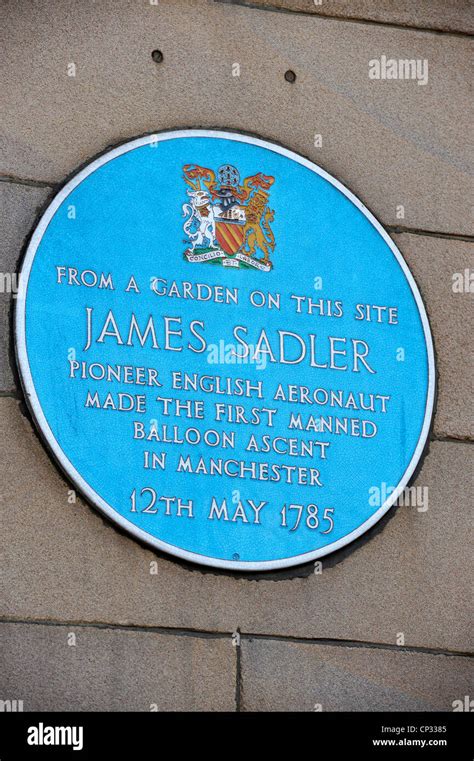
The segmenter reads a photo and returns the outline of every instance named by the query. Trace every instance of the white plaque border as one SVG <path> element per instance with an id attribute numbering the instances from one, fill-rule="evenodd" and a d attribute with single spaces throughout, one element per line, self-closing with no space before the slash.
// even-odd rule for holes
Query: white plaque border
<path id="1" fill-rule="evenodd" d="M 349 544 L 366 532 L 380 520 L 397 500 L 410 481 L 423 455 L 430 431 L 436 393 L 436 372 L 433 342 L 429 322 L 421 295 L 414 279 L 400 251 L 380 223 L 358 198 L 338 180 L 306 158 L 284 147 L 249 134 L 223 130 L 181 129 L 148 134 L 126 142 L 106 151 L 86 165 L 63 186 L 48 205 L 34 231 L 28 244 L 21 267 L 19 291 L 16 300 L 14 324 L 15 350 L 26 400 L 39 430 L 61 468 L 85 498 L 102 512 L 113 522 L 140 540 L 160 550 L 188 561 L 213 567 L 237 571 L 268 571 L 303 564 L 325 556 Z M 417 305 L 424 331 L 428 360 L 428 387 L 424 419 L 418 442 L 412 457 L 398 485 L 385 501 L 370 518 L 353 531 L 337 541 L 317 550 L 277 560 L 257 562 L 234 561 L 211 557 L 188 551 L 160 540 L 139 528 L 120 514 L 94 491 L 74 467 L 55 439 L 42 410 L 33 381 L 26 348 L 25 319 L 26 297 L 30 273 L 36 252 L 49 223 L 62 203 L 79 184 L 97 169 L 117 157 L 142 146 L 163 141 L 190 137 L 219 138 L 256 145 L 284 156 L 298 163 L 319 175 L 334 186 L 358 208 L 372 224 L 387 244 L 397 260 L 410 286 Z"/>

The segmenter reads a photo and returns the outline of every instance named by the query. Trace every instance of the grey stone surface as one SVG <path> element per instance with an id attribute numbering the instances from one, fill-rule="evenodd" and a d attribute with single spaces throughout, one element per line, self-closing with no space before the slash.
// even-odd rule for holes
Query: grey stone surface
<path id="1" fill-rule="evenodd" d="M 10 391 L 15 387 L 10 362 L 10 311 L 12 307 L 12 297 L 19 282 L 14 278 L 18 268 L 18 263 L 25 238 L 29 234 L 39 208 L 43 205 L 52 189 L 38 187 L 34 187 L 6 182 L 0 182 L 0 223 L 1 227 L 0 242 L 0 391 Z"/>
<path id="2" fill-rule="evenodd" d="M 465 271 L 473 272 L 474 242 L 407 234 L 393 236 L 410 268 L 421 291 L 428 314 L 434 339 L 439 383 L 437 405 L 434 429 L 436 435 L 460 438 L 474 438 L 474 417 L 472 401 L 474 397 L 474 366 L 471 336 L 474 319 L 474 302 L 473 293 L 466 290 L 457 291 L 458 276 L 466 283 Z"/>
<path id="3" fill-rule="evenodd" d="M 244 710 L 313 710 L 317 702 L 326 710 L 452 710 L 452 701 L 473 693 L 471 663 L 465 654 L 472 649 L 471 596 L 473 446 L 466 442 L 434 441 L 414 485 L 428 489 L 428 511 L 401 506 L 355 545 L 322 561 L 322 574 L 307 568 L 248 578 L 190 566 L 150 550 L 119 531 L 73 493 L 44 450 L 21 403 L 12 398 L 0 398 L 1 471 L 0 699 L 23 699 L 27 710 L 151 710 L 236 710 L 236 652 L 229 635 L 241 629 L 242 703 Z M 160 0 L 158 5 L 132 0 L 61 0 L 26 4 L 5 1 L 4 46 L 3 173 L 8 181 L 0 183 L 1 220 L 0 273 L 14 273 L 23 243 L 51 188 L 18 184 L 20 178 L 57 184 L 97 152 L 114 143 L 148 131 L 184 126 L 217 127 L 253 131 L 303 153 L 349 186 L 386 226 L 467 235 L 471 233 L 468 131 L 471 123 L 468 65 L 471 42 L 464 36 L 383 26 L 387 24 L 457 31 L 473 29 L 469 2 L 337 0 L 317 6 L 310 0 L 256 0 L 265 10 L 209 0 Z M 453 291 L 453 274 L 472 268 L 468 241 L 406 233 L 393 235 L 423 293 L 434 335 L 439 369 L 439 398 L 434 430 L 435 437 L 472 438 L 472 371 L 467 330 L 472 314 L 472 294 Z M 373 81 L 368 79 L 368 60 L 381 57 L 428 59 L 430 79 L 425 87 L 411 81 Z M 0 393 L 17 393 L 9 362 L 9 293 L 0 293 Z M 163 63 L 152 62 L 151 50 L 162 49 Z M 283 79 L 287 68 L 297 73 L 294 85 Z M 402 632 L 408 651 L 393 647 Z M 438 649 L 452 654 L 412 651 L 414 647 Z M 270 5 L 308 13 L 278 13 Z M 314 134 L 322 134 L 323 148 L 314 147 Z M 77 636 L 76 647 L 67 646 L 70 632 Z M 232 76 L 232 66 L 239 63 L 241 76 Z M 395 213 L 401 203 L 406 211 L 403 219 Z M 66 75 L 74 62 L 76 77 Z"/>
<path id="4" fill-rule="evenodd" d="M 322 0 L 318 3 L 312 0 L 235 0 L 236 3 L 270 9 L 309 13 L 318 15 L 405 25 L 431 29 L 465 32 L 470 32 L 474 30 L 471 0 L 421 0 L 396 0 L 330 0 Z M 234 0 L 217 0 L 217 2 L 234 2 Z"/>
<path id="5" fill-rule="evenodd" d="M 77 166 L 112 143 L 149 131 L 180 126 L 212 126 L 253 131 L 281 142 L 310 157 L 350 187 L 385 224 L 454 233 L 470 233 L 470 221 L 467 135 L 471 120 L 468 65 L 471 42 L 465 37 L 288 13 L 273 13 L 230 4 L 184 0 L 154 5 L 127 0 L 102 2 L 63 0 L 55 4 L 54 15 L 47 0 L 29 6 L 11 1 L 5 4 L 4 45 L 4 107 L 5 159 L 1 170 L 7 174 L 59 182 Z M 383 56 L 429 60 L 429 82 L 423 87 L 415 81 L 369 80 L 368 61 Z M 165 58 L 159 65 L 151 61 L 151 51 L 159 47 Z M 296 71 L 296 82 L 290 85 L 283 77 L 287 68 Z M 314 148 L 314 134 L 322 134 L 322 148 Z M 406 208 L 403 223 L 396 214 L 399 204 Z M 241 64 L 240 77 L 231 75 L 234 63 Z M 76 64 L 76 77 L 68 76 L 68 64 Z"/>
<path id="6" fill-rule="evenodd" d="M 244 640 L 242 644 L 242 706 L 245 711 L 312 711 L 316 710 L 335 711 L 453 711 L 453 702 L 471 694 L 474 675 L 473 659 L 435 654 L 357 647 L 335 646 L 262 640 Z"/>
<path id="7" fill-rule="evenodd" d="M 4 444 L 0 466 L 3 477 L 1 490 L 3 570 L 0 599 L 0 616 L 11 619 L 46 619 L 186 628 L 230 633 L 239 628 L 246 633 L 396 643 L 397 632 L 405 632 L 405 644 L 462 651 L 472 648 L 469 572 L 472 555 L 472 465 L 474 450 L 471 444 L 434 442 L 415 484 L 428 488 L 428 511 L 422 512 L 408 506 L 394 510 L 383 528 L 379 525 L 356 546 L 323 561 L 322 573 L 298 577 L 298 571 L 275 577 L 243 578 L 184 565 L 168 557 L 159 557 L 116 529 L 82 501 L 68 502 L 68 486 L 58 473 L 14 399 L 0 399 L 0 431 Z"/>
<path id="8" fill-rule="evenodd" d="M 235 649 L 230 638 L 216 638 L 92 627 L 16 624 L 1 623 L 0 630 L 2 665 L 0 672 L 0 698 L 23 700 L 25 711 L 146 711 L 152 710 L 211 711 L 235 711 L 236 667 Z M 75 646 L 68 644 L 73 641 L 71 634 L 75 635 Z"/>

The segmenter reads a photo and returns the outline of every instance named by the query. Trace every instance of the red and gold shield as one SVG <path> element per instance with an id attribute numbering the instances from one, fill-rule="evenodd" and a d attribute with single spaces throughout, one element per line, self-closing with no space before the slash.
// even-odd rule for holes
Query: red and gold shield
<path id="1" fill-rule="evenodd" d="M 244 226 L 235 222 L 229 221 L 216 221 L 216 237 L 221 247 L 227 254 L 232 255 L 238 252 L 244 241 Z"/>

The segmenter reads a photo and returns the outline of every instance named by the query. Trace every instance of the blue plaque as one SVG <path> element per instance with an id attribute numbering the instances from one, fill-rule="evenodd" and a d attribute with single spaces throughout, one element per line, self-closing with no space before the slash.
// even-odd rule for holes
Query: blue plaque
<path id="1" fill-rule="evenodd" d="M 350 191 L 312 162 L 278 145 L 234 132 L 183 130 L 141 137 L 102 154 L 74 176 L 52 200 L 35 229 L 24 257 L 15 320 L 17 356 L 26 398 L 42 436 L 69 479 L 91 503 L 122 528 L 156 548 L 191 561 L 221 568 L 255 571 L 280 568 L 314 560 L 348 544 L 373 526 L 398 498 L 412 476 L 427 443 L 434 403 L 435 373 L 432 339 L 422 298 L 402 255 L 376 219 Z"/>

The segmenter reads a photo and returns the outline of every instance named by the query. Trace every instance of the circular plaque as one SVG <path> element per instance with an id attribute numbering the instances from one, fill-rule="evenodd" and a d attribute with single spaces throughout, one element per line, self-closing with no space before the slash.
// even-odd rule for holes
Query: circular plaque
<path id="1" fill-rule="evenodd" d="M 55 196 L 34 230 L 23 261 L 15 322 L 17 356 L 25 394 L 39 431 L 65 473 L 90 503 L 131 534 L 159 549 L 194 562 L 230 569 L 265 570 L 294 565 L 322 557 L 359 537 L 380 519 L 405 489 L 423 453 L 433 413 L 435 374 L 432 339 L 422 299 L 402 255 L 376 219 L 351 192 L 315 164 L 283 147 L 246 135 L 224 131 L 184 130 L 144 136 L 108 151 L 83 168 Z"/>

